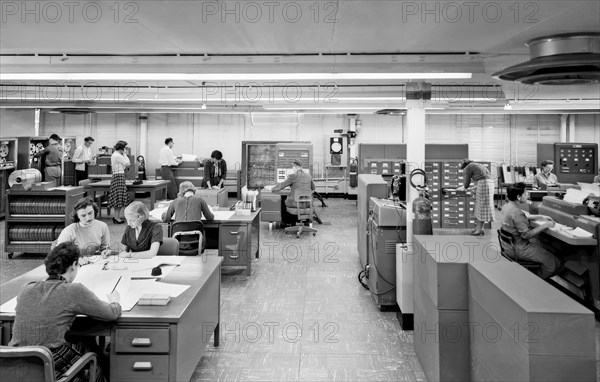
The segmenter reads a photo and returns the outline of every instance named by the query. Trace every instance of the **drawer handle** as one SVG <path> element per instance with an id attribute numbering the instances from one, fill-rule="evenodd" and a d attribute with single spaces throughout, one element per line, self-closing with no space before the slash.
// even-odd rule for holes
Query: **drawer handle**
<path id="1" fill-rule="evenodd" d="M 238 235 L 239 233 L 239 231 L 230 231 L 230 234 L 233 235 Z"/>
<path id="2" fill-rule="evenodd" d="M 139 347 L 148 347 L 152 345 L 151 339 L 149 338 L 134 338 L 132 341 L 132 346 Z"/>
<path id="3" fill-rule="evenodd" d="M 147 371 L 152 370 L 152 363 L 150 362 L 135 362 L 133 366 L 134 371 Z"/>
<path id="4" fill-rule="evenodd" d="M 239 258 L 239 254 L 235 254 L 234 256 L 234 254 L 230 254 L 229 257 L 231 259 L 237 259 Z"/>

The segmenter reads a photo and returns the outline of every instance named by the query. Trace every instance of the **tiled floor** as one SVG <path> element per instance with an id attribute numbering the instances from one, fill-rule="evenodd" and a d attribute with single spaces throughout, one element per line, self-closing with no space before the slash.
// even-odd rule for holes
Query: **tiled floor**
<path id="1" fill-rule="evenodd" d="M 326 225 L 314 225 L 319 231 L 316 236 L 306 235 L 298 239 L 293 235 L 286 235 L 280 228 L 269 231 L 267 222 L 261 224 L 261 256 L 252 263 L 252 275 L 248 277 L 241 271 L 225 268 L 222 276 L 221 345 L 217 348 L 210 346 L 192 377 L 192 381 L 382 381 L 425 380 L 425 376 L 415 355 L 412 332 L 401 330 L 394 312 L 380 312 L 369 292 L 361 287 L 357 280 L 360 265 L 357 252 L 356 201 L 342 199 L 327 199 L 328 208 L 317 207 L 317 211 Z M 3 252 L 0 273 L 0 284 L 42 263 L 42 259 L 23 256 L 8 260 Z M 125 226 L 117 226 L 104 219 L 109 225 L 113 242 L 120 239 Z M 598 324 L 595 332 L 598 348 L 600 328 Z M 4 222 L 2 222 L 0 235 L 4 239 Z"/>

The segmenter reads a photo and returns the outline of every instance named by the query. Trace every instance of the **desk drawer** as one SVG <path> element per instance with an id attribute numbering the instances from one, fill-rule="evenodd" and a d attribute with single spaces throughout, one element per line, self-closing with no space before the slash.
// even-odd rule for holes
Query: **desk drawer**
<path id="1" fill-rule="evenodd" d="M 117 328 L 115 331 L 115 336 L 114 340 L 115 352 L 120 353 L 169 353 L 169 328 L 133 328 Z"/>
<path id="2" fill-rule="evenodd" d="M 247 251 L 243 250 L 238 251 L 234 251 L 224 250 L 225 251 L 220 251 L 219 255 L 223 257 L 223 261 L 222 266 L 246 266 L 248 263 L 248 256 L 250 256 Z"/>
<path id="3" fill-rule="evenodd" d="M 282 219 L 281 212 L 276 212 L 270 211 L 264 212 L 266 211 L 261 211 L 261 216 L 260 220 L 264 222 L 278 222 L 282 221 Z"/>
<path id="4" fill-rule="evenodd" d="M 113 378 L 117 381 L 169 381 L 169 355 L 153 355 L 133 354 L 131 355 L 119 355 L 110 361 L 116 363 L 114 368 L 115 372 Z"/>
<path id="5" fill-rule="evenodd" d="M 248 229 L 247 224 L 231 225 L 227 225 L 223 224 L 220 228 L 219 239 L 220 237 L 220 247 L 221 252 L 229 251 L 233 251 L 246 250 L 245 246 L 247 241 Z"/>

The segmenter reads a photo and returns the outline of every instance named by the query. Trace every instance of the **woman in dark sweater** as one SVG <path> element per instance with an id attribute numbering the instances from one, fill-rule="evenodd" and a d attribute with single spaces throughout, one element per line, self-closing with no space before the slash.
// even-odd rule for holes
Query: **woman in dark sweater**
<path id="1" fill-rule="evenodd" d="M 84 354 L 90 350 L 88 346 L 83 343 L 69 342 L 65 337 L 77 315 L 85 315 L 95 319 L 107 321 L 116 320 L 121 314 L 120 298 L 118 292 L 113 292 L 107 296 L 109 302 L 102 301 L 95 294 L 82 284 L 73 282 L 78 272 L 80 253 L 79 249 L 73 242 L 64 242 L 55 247 L 48 255 L 45 260 L 46 271 L 49 276 L 47 280 L 28 283 L 17 297 L 16 313 L 12 336 L 9 346 L 29 346 L 34 345 L 47 347 L 53 354 L 57 380 Z M 96 381 L 104 381 L 102 370 L 98 367 L 96 371 Z"/>

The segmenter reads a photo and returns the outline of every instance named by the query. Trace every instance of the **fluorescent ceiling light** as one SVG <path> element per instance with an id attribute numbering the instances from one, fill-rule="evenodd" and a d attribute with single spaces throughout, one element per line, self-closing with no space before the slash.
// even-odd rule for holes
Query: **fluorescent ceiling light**
<path id="1" fill-rule="evenodd" d="M 263 81 L 292 80 L 367 80 L 388 79 L 392 80 L 431 79 L 471 79 L 472 73 L 216 73 L 200 74 L 178 73 L 5 73 L 0 75 L 0 79 L 4 81 L 14 80 L 61 81 L 77 80 L 82 81 L 104 80 L 139 81 L 223 81 L 252 80 Z"/>
<path id="2" fill-rule="evenodd" d="M 352 106 L 348 107 L 341 106 L 302 106 L 298 105 L 294 106 L 283 106 L 279 105 L 277 106 L 263 106 L 263 110 L 378 110 L 382 108 L 380 107 L 367 106 L 363 107 Z"/>
<path id="3" fill-rule="evenodd" d="M 135 100 L 141 101 L 164 102 L 210 102 L 212 101 L 219 102 L 223 101 L 221 96 L 216 96 L 212 98 L 208 96 L 203 98 L 141 98 Z M 332 96 L 328 103 L 334 104 L 338 102 L 335 101 L 396 101 L 403 102 L 407 99 L 404 97 L 367 97 L 369 96 L 361 97 L 342 97 Z M 259 99 L 258 102 L 251 102 L 254 103 L 259 103 L 263 101 L 262 103 L 281 102 L 288 102 L 289 104 L 291 98 L 273 97 L 265 97 L 264 101 Z M 293 98 L 294 101 L 301 101 L 314 102 L 316 97 L 310 97 Z M 16 99 L 21 99 L 18 97 L 13 97 Z"/>

